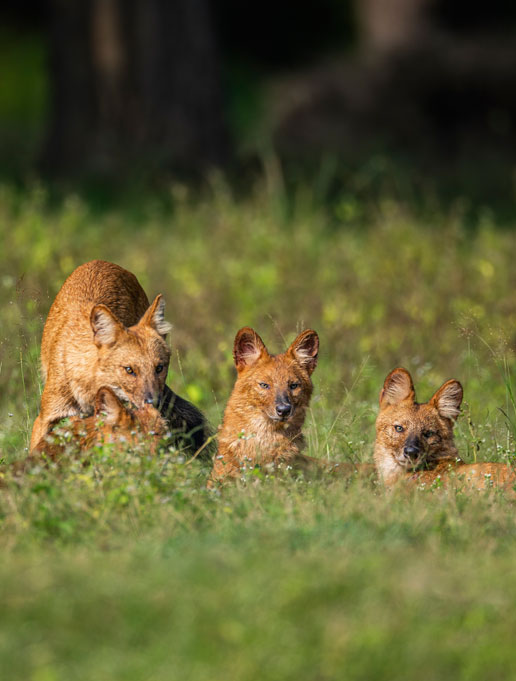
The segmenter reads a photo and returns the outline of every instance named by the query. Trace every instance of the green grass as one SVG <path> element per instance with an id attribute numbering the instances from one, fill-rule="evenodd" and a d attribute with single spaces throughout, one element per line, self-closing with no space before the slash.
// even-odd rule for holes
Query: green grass
<path id="1" fill-rule="evenodd" d="M 181 451 L 154 458 L 141 451 L 118 454 L 105 449 L 92 453 L 91 465 L 38 468 L 0 491 L 0 678 L 28 681 L 217 679 L 323 681 L 336 679 L 477 680 L 515 678 L 514 628 L 516 533 L 513 502 L 496 493 L 472 495 L 429 491 L 397 496 L 360 481 L 260 479 L 213 494 L 205 489 L 208 470 L 196 461 L 187 465 Z M 167 300 L 167 318 L 173 323 L 170 385 L 204 409 L 214 426 L 218 425 L 234 379 L 231 354 L 233 338 L 240 325 L 253 325 L 273 352 L 283 349 L 303 327 L 315 327 L 321 338 L 320 363 L 314 375 L 315 393 L 305 430 L 311 455 L 340 460 L 370 461 L 378 394 L 386 373 L 399 364 L 412 371 L 420 399 L 427 399 L 446 378 L 457 377 L 465 386 L 465 406 L 456 428 L 458 447 L 465 460 L 513 461 L 515 453 L 514 351 L 516 322 L 516 239 L 510 226 L 500 226 L 485 211 L 467 224 L 460 206 L 417 213 L 390 199 L 360 203 L 344 194 L 330 205 L 321 205 L 310 188 L 301 187 L 287 200 L 273 183 L 258 185 L 251 195 L 236 200 L 220 178 L 214 178 L 211 190 L 194 197 L 182 186 L 171 185 L 169 207 L 147 196 L 110 211 L 96 212 L 76 195 L 52 205 L 41 187 L 22 194 L 5 186 L 0 191 L 1 264 L 0 269 L 0 452 L 6 463 L 24 457 L 39 400 L 38 355 L 45 315 L 64 278 L 79 264 L 93 258 L 112 259 L 135 273 L 150 296 L 162 291 Z"/>

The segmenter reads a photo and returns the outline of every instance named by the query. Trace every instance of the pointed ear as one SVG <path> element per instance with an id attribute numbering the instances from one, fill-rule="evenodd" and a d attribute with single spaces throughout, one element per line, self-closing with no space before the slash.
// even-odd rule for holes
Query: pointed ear
<path id="1" fill-rule="evenodd" d="M 155 330 L 164 338 L 170 331 L 173 326 L 164 319 L 165 301 L 160 293 L 154 300 L 145 313 L 139 322 L 139 325 L 145 325 L 149 326 Z"/>
<path id="2" fill-rule="evenodd" d="M 395 405 L 406 400 L 415 401 L 415 391 L 412 379 L 410 374 L 405 368 L 396 368 L 388 374 L 385 380 L 381 391 L 379 400 L 381 409 L 391 405 Z"/>
<path id="3" fill-rule="evenodd" d="M 434 395 L 430 401 L 437 409 L 441 417 L 456 420 L 460 412 L 460 407 L 463 397 L 463 389 L 461 384 L 458 380 L 451 379 L 444 383 Z"/>
<path id="4" fill-rule="evenodd" d="M 97 392 L 95 400 L 95 409 L 94 413 L 96 417 L 101 417 L 107 425 L 115 425 L 120 422 L 120 418 L 123 411 L 125 409 L 123 405 L 111 388 L 107 387 L 102 387 Z"/>
<path id="5" fill-rule="evenodd" d="M 90 316 L 90 322 L 94 335 L 93 339 L 98 348 L 104 345 L 110 346 L 114 344 L 118 337 L 125 329 L 123 325 L 115 316 L 107 306 L 100 304 L 93 307 Z"/>
<path id="6" fill-rule="evenodd" d="M 307 370 L 310 375 L 316 369 L 319 347 L 319 341 L 318 334 L 313 330 L 309 329 L 300 333 L 287 350 L 287 353 L 295 358 L 297 362 Z"/>
<path id="7" fill-rule="evenodd" d="M 260 336 L 250 327 L 245 327 L 239 330 L 235 338 L 233 354 L 236 367 L 239 372 L 258 361 L 261 357 L 269 354 Z"/>

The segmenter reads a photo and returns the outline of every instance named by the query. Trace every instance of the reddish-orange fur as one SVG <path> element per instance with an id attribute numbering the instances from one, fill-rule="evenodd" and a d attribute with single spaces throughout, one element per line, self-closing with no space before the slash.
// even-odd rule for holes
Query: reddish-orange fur
<path id="1" fill-rule="evenodd" d="M 302 453 L 305 446 L 302 429 L 313 388 L 310 376 L 316 367 L 319 343 L 316 331 L 307 330 L 300 334 L 283 354 L 271 355 L 258 335 L 253 329 L 246 327 L 237 332 L 234 345 L 234 358 L 238 373 L 235 385 L 227 405 L 219 435 L 219 449 L 215 458 L 211 481 L 240 477 L 244 469 L 253 467 L 258 464 L 268 469 L 279 466 L 305 469 L 313 460 Z M 279 413 L 290 408 L 290 413 Z"/>
<path id="2" fill-rule="evenodd" d="M 444 460 L 451 462 L 459 460 L 453 437 L 453 425 L 459 413 L 462 396 L 462 388 L 459 382 L 454 380 L 447 381 L 428 402 L 420 404 L 416 402 L 416 396 L 411 376 L 405 369 L 399 368 L 392 371 L 385 380 L 380 396 L 380 409 L 376 422 L 376 436 L 374 457 L 379 477 L 385 484 L 390 485 L 404 477 L 407 472 L 423 468 L 433 468 L 438 463 Z"/>
<path id="3" fill-rule="evenodd" d="M 97 392 L 102 386 L 109 386 L 120 397 L 139 407 L 148 402 L 156 404 L 163 393 L 170 355 L 164 337 L 170 328 L 163 318 L 164 302 L 159 295 L 150 306 L 146 295 L 134 275 L 115 264 L 97 260 L 78 267 L 65 281 L 51 308 L 44 328 L 41 351 L 42 376 L 45 381 L 40 412 L 34 423 L 31 441 L 31 451 L 45 437 L 53 423 L 63 418 L 92 412 Z"/>
<path id="4" fill-rule="evenodd" d="M 71 455 L 81 455 L 97 445 L 109 444 L 121 450 L 137 446 L 145 445 L 151 453 L 154 453 L 161 438 L 165 433 L 168 423 L 152 405 L 145 405 L 139 409 L 130 409 L 124 406 L 112 390 L 106 386 L 97 391 L 94 414 L 84 418 L 77 416 L 70 418 L 69 423 L 50 432 L 39 442 L 27 458 L 0 469 L 0 487 L 5 487 L 6 483 L 3 476 L 8 471 L 13 475 L 22 474 L 38 463 L 50 461 L 59 462 L 65 453 L 67 461 Z M 86 457 L 83 463 L 89 462 Z"/>
<path id="5" fill-rule="evenodd" d="M 407 479 L 414 484 L 427 487 L 436 486 L 483 490 L 493 488 L 498 488 L 510 493 L 515 494 L 516 478 L 515 471 L 508 465 L 501 463 L 493 463 L 487 462 L 468 464 L 453 461 L 449 462 L 443 461 L 431 470 L 418 471 L 407 475 Z"/>
<path id="6" fill-rule="evenodd" d="M 401 481 L 428 486 L 436 484 L 477 489 L 492 487 L 511 489 L 516 483 L 514 471 L 508 465 L 497 463 L 487 463 L 466 464 L 460 459 L 453 439 L 453 427 L 460 410 L 463 393 L 461 384 L 453 379 L 444 383 L 428 402 L 420 404 L 416 402 L 415 389 L 409 372 L 398 367 L 387 376 L 380 394 L 380 410 L 376 421 L 375 464 L 380 478 L 388 487 Z"/>
<path id="7" fill-rule="evenodd" d="M 109 387 L 103 387 L 96 394 L 94 414 L 84 418 L 77 416 L 70 418 L 69 424 L 58 430 L 62 433 L 57 435 L 51 430 L 36 446 L 31 453 L 32 457 L 43 454 L 54 459 L 71 449 L 85 451 L 97 445 L 115 443 L 123 449 L 147 441 L 150 451 L 154 452 L 161 437 L 166 432 L 166 422 L 152 405 L 146 404 L 138 409 L 128 409 Z"/>

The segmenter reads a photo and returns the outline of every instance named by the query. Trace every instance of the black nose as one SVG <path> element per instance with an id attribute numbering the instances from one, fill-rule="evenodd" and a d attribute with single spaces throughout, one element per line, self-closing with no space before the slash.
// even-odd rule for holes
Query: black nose
<path id="1" fill-rule="evenodd" d="M 403 452 L 405 457 L 413 459 L 413 458 L 417 458 L 417 457 L 420 453 L 420 448 L 416 446 L 411 445 L 407 445 L 406 447 L 405 445 Z"/>
<path id="2" fill-rule="evenodd" d="M 282 417 L 288 416 L 291 412 L 292 408 L 291 404 L 285 403 L 278 403 L 276 406 L 276 411 L 279 416 Z"/>
<path id="3" fill-rule="evenodd" d="M 144 404 L 154 404 L 157 399 L 150 393 L 146 393 L 144 397 Z"/>

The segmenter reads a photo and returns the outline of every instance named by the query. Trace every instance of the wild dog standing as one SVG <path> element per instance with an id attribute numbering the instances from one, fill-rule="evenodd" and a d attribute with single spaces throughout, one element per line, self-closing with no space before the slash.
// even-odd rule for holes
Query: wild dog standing
<path id="1" fill-rule="evenodd" d="M 124 447 L 137 445 L 144 438 L 148 441 L 149 451 L 154 452 L 161 437 L 165 434 L 167 425 L 160 413 L 150 404 L 144 404 L 140 409 L 130 409 L 123 405 L 111 388 L 103 387 L 96 393 L 94 414 L 84 418 L 78 416 L 72 417 L 69 426 L 63 428 L 64 433 L 70 437 L 61 438 L 51 430 L 35 447 L 32 454 L 45 454 L 53 459 L 57 458 L 68 450 L 74 448 L 81 451 L 89 450 L 96 445 L 119 443 Z"/>
<path id="2" fill-rule="evenodd" d="M 512 468 L 504 464 L 487 462 L 467 464 L 460 459 L 453 438 L 453 425 L 459 414 L 463 395 L 462 385 L 456 380 L 447 380 L 427 403 L 417 404 L 411 375 L 405 369 L 399 368 L 392 371 L 385 380 L 380 396 L 380 410 L 376 423 L 375 462 L 379 476 L 388 486 L 402 480 L 418 485 L 432 486 L 435 482 L 445 487 L 452 486 L 474 489 L 497 487 L 512 491 L 516 483 L 516 476 Z"/>
<path id="3" fill-rule="evenodd" d="M 51 307 L 43 332 L 41 355 L 42 374 L 45 384 L 42 396 L 40 412 L 34 423 L 30 446 L 31 450 L 46 436 L 52 424 L 63 418 L 93 412 L 97 391 L 103 386 L 108 386 L 121 398 L 141 407 L 145 404 L 158 405 L 165 395 L 170 403 L 170 391 L 165 385 L 170 353 L 164 339 L 171 327 L 164 319 L 164 301 L 159 294 L 150 305 L 145 293 L 133 274 L 113 263 L 96 260 L 78 267 L 66 280 Z M 190 419 L 185 427 L 203 428 L 204 418 L 194 407 L 174 394 L 167 418 L 172 425 Z"/>
<path id="4" fill-rule="evenodd" d="M 319 347 L 318 334 L 312 330 L 305 330 L 295 339 L 286 352 L 271 356 L 258 334 L 252 328 L 244 327 L 237 333 L 234 343 L 234 359 L 238 374 L 235 385 L 227 405 L 219 435 L 219 446 L 210 481 L 240 477 L 243 468 L 260 464 L 265 466 L 281 464 L 301 469 L 310 462 L 310 458 L 302 454 L 305 444 L 302 429 L 313 388 L 310 376 L 316 367 Z"/>

